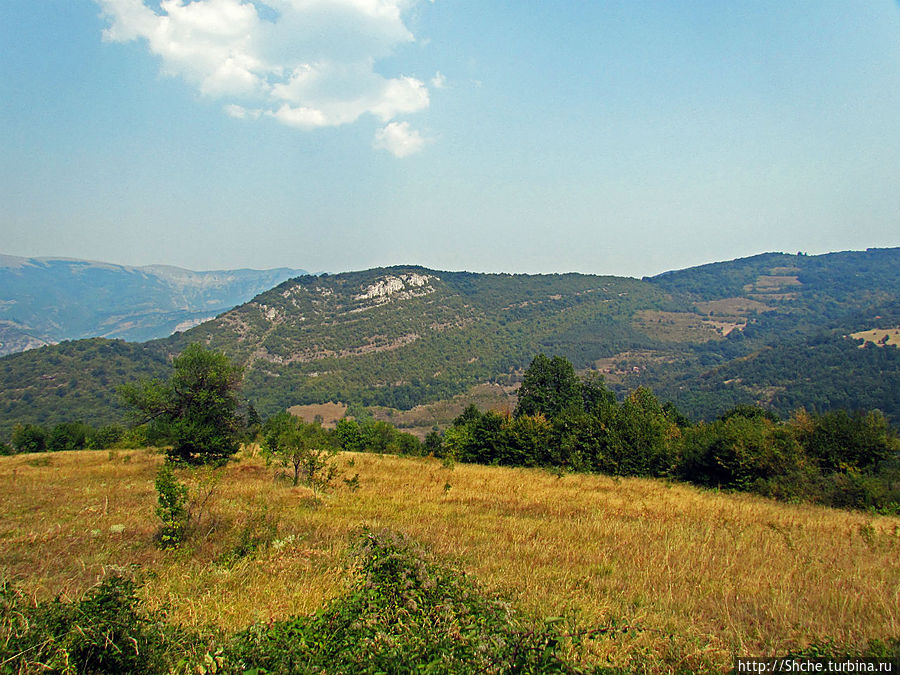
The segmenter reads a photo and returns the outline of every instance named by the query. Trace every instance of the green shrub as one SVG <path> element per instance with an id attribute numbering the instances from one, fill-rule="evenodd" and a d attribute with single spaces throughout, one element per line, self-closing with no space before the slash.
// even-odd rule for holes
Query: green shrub
<path id="1" fill-rule="evenodd" d="M 255 625 L 235 636 L 226 652 L 226 672 L 307 673 L 497 673 L 504 672 L 531 673 L 576 672 L 560 655 L 564 639 L 553 622 L 531 630 L 517 620 L 508 605 L 483 593 L 464 576 L 427 560 L 423 552 L 397 533 L 365 531 L 354 541 L 359 578 L 349 594 L 337 599 L 313 616 Z"/>
<path id="2" fill-rule="evenodd" d="M 44 452 L 47 448 L 47 433 L 45 429 L 39 425 L 31 424 L 16 424 L 13 430 L 11 440 L 12 445 L 18 452 L 23 453 Z"/>
<path id="3" fill-rule="evenodd" d="M 823 470 L 838 471 L 850 468 L 863 469 L 876 466 L 881 462 L 895 458 L 900 450 L 900 441 L 895 430 L 891 427 L 883 414 L 879 410 L 848 412 L 842 409 L 811 417 L 811 424 L 796 425 L 799 439 L 809 455 L 818 461 Z"/>
<path id="4" fill-rule="evenodd" d="M 759 489 L 765 484 L 774 489 L 768 481 L 777 481 L 785 477 L 795 478 L 803 473 L 806 459 L 803 450 L 789 429 L 762 416 L 733 415 L 709 424 L 701 424 L 683 431 L 680 443 L 681 453 L 679 472 L 682 478 L 707 487 L 719 487 L 744 490 Z M 785 490 L 788 483 L 783 483 L 780 489 Z"/>
<path id="5" fill-rule="evenodd" d="M 158 541 L 161 548 L 175 548 L 183 542 L 188 522 L 187 497 L 188 488 L 175 477 L 171 464 L 167 462 L 162 465 L 157 475 L 155 483 L 158 499 L 156 514 L 161 520 L 162 524 L 158 534 Z"/>
<path id="6" fill-rule="evenodd" d="M 164 623 L 159 616 L 141 612 L 133 581 L 112 575 L 78 601 L 66 604 L 58 599 L 32 606 L 6 584 L 0 585 L 0 660 L 3 673 L 32 672 L 67 674 L 120 673 L 156 673 L 167 672 L 174 660 L 174 655 L 182 652 L 175 631 Z"/>
<path id="7" fill-rule="evenodd" d="M 116 446 L 120 443 L 125 435 L 125 429 L 121 426 L 117 424 L 108 424 L 94 430 L 89 434 L 87 444 L 89 448 L 102 450 L 112 448 Z"/>
<path id="8" fill-rule="evenodd" d="M 93 433 L 93 429 L 90 426 L 80 422 L 64 422 L 54 426 L 47 440 L 47 450 L 54 452 L 79 450 L 83 449 L 87 446 L 89 435 Z"/>

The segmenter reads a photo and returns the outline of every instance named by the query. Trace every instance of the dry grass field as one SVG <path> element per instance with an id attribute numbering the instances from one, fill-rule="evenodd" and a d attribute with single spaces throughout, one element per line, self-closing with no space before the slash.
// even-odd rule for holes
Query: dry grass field
<path id="1" fill-rule="evenodd" d="M 338 422 L 345 417 L 347 410 L 347 404 L 330 402 L 322 404 L 296 405 L 288 408 L 288 412 L 302 419 L 306 422 L 313 423 L 318 417 L 325 428 L 334 428 Z"/>
<path id="2" fill-rule="evenodd" d="M 387 421 L 401 430 L 413 434 L 422 439 L 436 426 L 443 429 L 449 426 L 455 418 L 459 416 L 469 404 L 473 404 L 483 411 L 492 410 L 503 412 L 512 411 L 516 405 L 516 397 L 511 388 L 495 384 L 482 383 L 471 387 L 464 393 L 441 401 L 416 406 L 409 410 L 403 410 L 376 406 L 369 408 L 375 419 Z"/>
<path id="3" fill-rule="evenodd" d="M 309 491 L 276 480 L 260 458 L 248 455 L 227 467 L 219 478 L 182 474 L 195 492 L 206 494 L 213 488 L 188 547 L 167 553 L 155 548 L 154 477 L 162 456 L 151 450 L 19 455 L 0 459 L 0 570 L 35 598 L 74 597 L 108 574 L 129 569 L 145 583 L 142 591 L 149 606 L 169 609 L 171 620 L 197 626 L 213 624 L 232 631 L 255 621 L 311 612 L 342 591 L 346 582 L 345 551 L 348 533 L 364 526 L 394 528 L 427 545 L 438 556 L 477 578 L 488 589 L 503 592 L 528 613 L 544 617 L 576 612 L 583 627 L 620 626 L 589 644 L 591 660 L 659 673 L 682 669 L 716 671 L 729 668 L 733 655 L 769 655 L 830 640 L 837 649 L 862 649 L 872 640 L 900 637 L 900 519 L 774 502 L 747 495 L 721 494 L 660 481 L 584 475 L 556 476 L 544 471 L 467 465 L 443 466 L 439 460 L 344 453 L 338 460 L 345 477 L 359 476 L 359 489 L 352 490 L 340 480 L 322 504 L 314 508 Z M 269 547 L 226 564 L 217 561 L 240 541 L 241 532 L 278 531 Z"/>
<path id="4" fill-rule="evenodd" d="M 683 312 L 671 312 L 652 310 L 640 310 L 634 314 L 633 324 L 639 329 L 661 341 L 682 342 L 688 341 L 699 342 L 706 342 L 710 340 L 719 339 L 730 331 L 743 325 L 730 322 L 714 321 L 698 314 Z"/>
<path id="5" fill-rule="evenodd" d="M 880 345 L 895 345 L 900 346 L 900 327 L 887 329 L 876 329 L 854 333 L 850 336 L 856 339 L 862 339 L 869 343 Z"/>

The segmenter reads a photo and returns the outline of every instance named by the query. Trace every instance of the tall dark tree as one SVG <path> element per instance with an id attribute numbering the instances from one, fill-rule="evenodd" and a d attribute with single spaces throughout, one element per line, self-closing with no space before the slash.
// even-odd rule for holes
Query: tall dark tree
<path id="1" fill-rule="evenodd" d="M 18 452 L 25 453 L 42 452 L 47 449 L 48 432 L 40 425 L 32 424 L 17 424 L 13 430 L 11 441 L 12 446 Z"/>
<path id="2" fill-rule="evenodd" d="M 191 464 L 215 464 L 224 462 L 238 450 L 242 425 L 238 413 L 239 401 L 238 394 L 242 373 L 241 368 L 233 364 L 223 353 L 207 349 L 199 344 L 191 344 L 173 361 L 174 373 L 169 381 L 145 380 L 136 385 L 123 386 L 120 390 L 121 398 L 135 411 L 138 423 L 153 423 L 172 446 L 167 452 L 169 460 Z"/>
<path id="3" fill-rule="evenodd" d="M 600 373 L 594 372 L 590 372 L 581 379 L 581 394 L 584 411 L 593 415 L 604 415 L 612 408 L 616 407 L 616 397 L 614 392 L 606 386 L 605 379 Z"/>
<path id="4" fill-rule="evenodd" d="M 568 360 L 560 356 L 549 358 L 539 353 L 526 371 L 518 395 L 518 402 L 514 416 L 542 414 L 550 420 L 567 411 L 583 409 L 582 388 L 573 366 Z"/>

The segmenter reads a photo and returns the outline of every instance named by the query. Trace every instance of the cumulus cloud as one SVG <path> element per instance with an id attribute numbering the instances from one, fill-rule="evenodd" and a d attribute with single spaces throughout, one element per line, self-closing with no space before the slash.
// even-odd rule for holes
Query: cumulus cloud
<path id="1" fill-rule="evenodd" d="M 374 144 L 374 148 L 387 150 L 397 157 L 402 158 L 418 152 L 424 147 L 426 140 L 420 133 L 412 129 L 407 122 L 391 122 L 377 132 Z"/>
<path id="2" fill-rule="evenodd" d="M 399 157 L 411 154 L 424 146 L 424 139 L 405 122 L 394 122 L 395 118 L 426 109 L 430 102 L 427 84 L 403 73 L 389 78 L 375 71 L 375 61 L 390 54 L 397 46 L 416 40 L 403 21 L 403 11 L 416 0 L 160 0 L 96 0 L 108 22 L 103 39 L 116 42 L 145 40 L 151 52 L 160 57 L 164 74 L 183 78 L 207 97 L 225 100 L 225 113 L 240 119 L 270 118 L 301 129 L 351 124 L 368 113 L 387 125 L 376 135 L 376 146 L 389 150 Z M 432 80 L 433 88 L 443 85 L 443 77 Z"/>

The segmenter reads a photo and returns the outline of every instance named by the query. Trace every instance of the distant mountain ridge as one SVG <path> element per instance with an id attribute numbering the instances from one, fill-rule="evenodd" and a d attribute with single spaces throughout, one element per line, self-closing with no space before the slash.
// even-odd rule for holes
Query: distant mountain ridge
<path id="1" fill-rule="evenodd" d="M 51 423 L 79 418 L 94 425 L 118 418 L 115 387 L 138 376 L 165 376 L 172 356 L 194 341 L 223 351 L 244 368 L 244 394 L 264 416 L 293 405 L 333 401 L 403 409 L 450 398 L 486 381 L 513 388 L 536 353 L 565 356 L 579 368 L 599 370 L 620 395 L 643 384 L 696 418 L 712 419 L 736 403 L 757 403 L 785 415 L 794 409 L 881 408 L 893 421 L 900 421 L 900 350 L 877 333 L 878 343 L 863 344 L 850 336 L 865 331 L 888 331 L 900 326 L 900 248 L 810 256 L 771 253 L 639 279 L 579 274 L 521 275 L 437 271 L 415 266 L 399 266 L 330 275 L 293 277 L 198 326 L 163 339 L 137 344 L 99 339 L 75 341 L 0 358 L 0 434 L 17 422 Z"/>
<path id="2" fill-rule="evenodd" d="M 288 278 L 305 274 L 303 269 L 239 270 L 194 271 L 166 265 L 153 265 L 137 267 L 67 258 L 29 258 L 0 255 L 0 356 L 64 340 L 94 337 L 120 338 L 132 341 L 143 341 L 167 336 L 176 330 L 184 330 L 244 302 Z"/>

